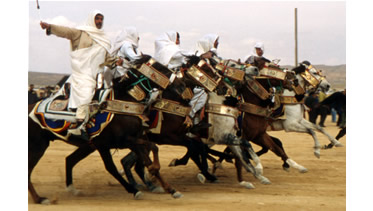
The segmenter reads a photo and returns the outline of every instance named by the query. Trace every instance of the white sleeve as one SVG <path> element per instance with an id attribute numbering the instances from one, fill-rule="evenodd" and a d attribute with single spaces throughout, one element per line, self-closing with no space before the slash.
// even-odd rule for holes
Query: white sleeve
<path id="1" fill-rule="evenodd" d="M 131 43 L 127 42 L 125 42 L 121 47 L 119 51 L 118 52 L 118 56 L 128 59 L 130 61 L 131 61 L 142 58 L 141 57 L 141 54 L 135 52 L 134 48 Z"/>

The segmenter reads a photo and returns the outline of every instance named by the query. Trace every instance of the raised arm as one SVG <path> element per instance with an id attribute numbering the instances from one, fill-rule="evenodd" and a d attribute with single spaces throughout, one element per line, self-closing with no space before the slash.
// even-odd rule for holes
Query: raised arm
<path id="1" fill-rule="evenodd" d="M 53 34 L 59 37 L 65 38 L 70 40 L 72 41 L 76 40 L 80 38 L 82 32 L 80 30 L 68 27 L 55 25 L 53 24 L 49 24 L 45 22 L 40 22 L 40 25 L 42 29 L 46 29 L 46 34 L 48 35 Z"/>

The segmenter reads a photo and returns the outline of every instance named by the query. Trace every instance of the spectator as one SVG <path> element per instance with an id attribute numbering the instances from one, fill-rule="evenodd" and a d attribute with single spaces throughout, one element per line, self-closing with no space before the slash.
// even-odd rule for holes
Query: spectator
<path id="1" fill-rule="evenodd" d="M 39 99 L 36 92 L 35 92 L 34 88 L 34 84 L 30 84 L 28 92 L 28 104 L 32 104 L 36 103 Z"/>

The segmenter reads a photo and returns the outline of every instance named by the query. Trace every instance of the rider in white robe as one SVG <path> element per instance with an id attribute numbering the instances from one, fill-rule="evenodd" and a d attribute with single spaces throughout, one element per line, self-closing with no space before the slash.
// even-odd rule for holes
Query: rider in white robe
<path id="1" fill-rule="evenodd" d="M 269 61 L 269 60 L 263 57 L 264 51 L 264 44 L 261 42 L 257 42 L 254 46 L 252 54 L 250 56 L 246 57 L 246 59 L 244 60 L 246 64 L 254 64 L 255 62 L 255 58 L 257 57 L 262 58 Z"/>
<path id="2" fill-rule="evenodd" d="M 139 36 L 136 28 L 131 26 L 129 27 L 125 27 L 118 35 L 112 44 L 112 49 L 111 47 L 110 54 L 114 57 L 119 57 L 116 68 L 110 69 L 105 70 L 105 80 L 106 86 L 110 86 L 112 79 L 115 78 L 121 77 L 124 75 L 126 75 L 130 67 L 128 63 L 141 58 L 143 54 L 138 50 L 139 44 Z"/>
<path id="3" fill-rule="evenodd" d="M 155 50 L 154 57 L 156 60 L 162 64 L 167 66 L 168 68 L 173 70 L 179 67 L 184 63 L 186 62 L 185 57 L 182 52 L 180 48 L 180 37 L 178 32 L 174 31 L 169 31 L 159 36 L 155 41 Z"/>
<path id="4" fill-rule="evenodd" d="M 96 80 L 97 74 L 103 72 L 102 64 L 110 57 L 108 53 L 111 47 L 110 41 L 102 29 L 103 25 L 103 16 L 101 12 L 97 10 L 93 10 L 89 15 L 84 25 L 74 28 L 67 27 L 50 24 L 44 22 L 40 22 L 42 29 L 47 29 L 47 35 L 53 34 L 59 37 L 65 38 L 70 40 L 71 48 L 71 61 L 72 73 L 67 82 L 71 83 L 71 88 L 68 109 L 77 109 L 76 114 L 76 119 L 83 124 L 78 129 L 85 133 L 85 125 L 89 118 L 89 114 L 88 105 L 91 101 L 94 95 L 96 86 Z"/>
<path id="5" fill-rule="evenodd" d="M 207 34 L 199 40 L 197 42 L 196 48 L 197 52 L 197 56 L 200 56 L 200 58 L 205 59 L 209 59 L 217 55 L 217 51 L 218 43 L 219 36 L 215 34 Z M 195 114 L 203 108 L 207 101 L 208 96 L 204 88 L 198 86 L 193 89 L 194 95 L 189 104 L 190 104 L 192 108 L 189 114 L 190 119 L 194 119 L 193 123 L 197 125 L 200 121 L 200 118 L 195 116 Z"/>

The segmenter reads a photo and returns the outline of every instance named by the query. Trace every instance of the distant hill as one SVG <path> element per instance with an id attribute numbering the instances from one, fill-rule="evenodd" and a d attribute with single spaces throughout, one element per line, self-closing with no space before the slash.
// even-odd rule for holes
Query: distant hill
<path id="1" fill-rule="evenodd" d="M 338 89 L 342 89 L 346 87 L 346 65 L 331 66 L 323 65 L 314 65 L 316 68 L 322 70 L 323 73 L 326 77 L 329 82 L 332 86 L 332 88 Z M 56 85 L 63 77 L 67 76 L 67 74 L 43 73 L 39 72 L 28 72 L 28 83 L 30 84 L 34 84 L 36 87 L 52 85 Z M 285 66 L 280 66 L 285 68 L 292 69 L 293 67 L 294 66 L 289 66 L 283 65 Z"/>
<path id="2" fill-rule="evenodd" d="M 55 85 L 62 79 L 66 76 L 68 76 L 69 75 L 65 74 L 47 73 L 39 72 L 28 72 L 28 84 L 34 84 L 35 86 L 36 87 L 53 86 Z"/>

